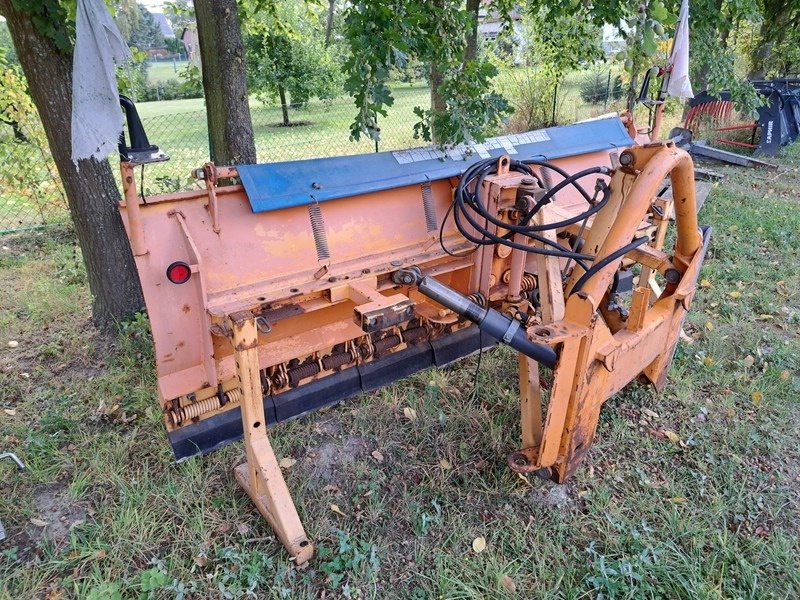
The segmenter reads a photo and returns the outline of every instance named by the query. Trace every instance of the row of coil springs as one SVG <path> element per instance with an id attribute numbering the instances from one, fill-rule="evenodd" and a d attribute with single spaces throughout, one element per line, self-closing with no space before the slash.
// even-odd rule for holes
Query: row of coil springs
<path id="1" fill-rule="evenodd" d="M 264 395 L 290 387 L 296 387 L 302 380 L 317 375 L 323 371 L 333 371 L 363 359 L 379 356 L 404 343 L 415 344 L 428 338 L 430 332 L 424 325 L 416 325 L 384 335 L 379 339 L 373 341 L 370 336 L 344 344 L 344 348 L 340 348 L 321 358 L 309 358 L 302 364 L 289 368 L 286 363 L 262 370 L 260 377 Z M 178 426 L 220 408 L 225 404 L 238 404 L 242 398 L 241 388 L 235 388 L 201 400 L 191 401 L 183 406 L 176 406 L 168 411 L 169 417 L 174 426 Z M 225 402 L 221 401 L 221 396 L 225 397 Z"/>

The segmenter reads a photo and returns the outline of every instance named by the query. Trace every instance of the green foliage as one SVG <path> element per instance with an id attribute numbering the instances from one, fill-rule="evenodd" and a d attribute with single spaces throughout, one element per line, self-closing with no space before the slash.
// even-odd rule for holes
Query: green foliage
<path id="1" fill-rule="evenodd" d="M 13 0 L 15 8 L 28 14 L 38 32 L 53 42 L 58 50 L 65 54 L 71 54 L 74 45 L 76 0 Z"/>
<path id="2" fill-rule="evenodd" d="M 148 56 L 146 52 L 140 50 L 134 46 L 130 48 L 132 58 L 124 64 L 116 67 L 117 82 L 120 93 L 131 97 L 134 101 L 138 101 L 142 98 L 147 87 L 147 71 L 148 67 L 147 60 Z"/>
<path id="3" fill-rule="evenodd" d="M 345 35 L 350 52 L 344 66 L 346 75 L 345 90 L 353 96 L 358 112 L 351 126 L 351 139 L 359 140 L 363 134 L 374 140 L 380 140 L 379 116 L 386 116 L 388 107 L 392 106 L 394 97 L 387 84 L 393 70 L 405 68 L 412 59 L 428 65 L 441 79 L 432 81 L 434 106 L 414 109 L 421 121 L 415 125 L 415 134 L 426 140 L 434 139 L 441 144 L 481 139 L 510 111 L 506 100 L 491 89 L 492 78 L 498 73 L 496 67 L 484 59 L 465 61 L 466 34 L 472 19 L 459 1 L 447 0 L 406 2 L 398 0 L 358 1 L 352 2 L 345 15 Z"/>
<path id="4" fill-rule="evenodd" d="M 0 48 L 0 193 L 7 194 L 18 204 L 43 215 L 52 196 L 61 194 L 61 189 L 57 179 L 55 166 L 50 155 L 47 139 L 36 109 L 29 95 L 26 81 L 19 65 L 9 63 L 4 50 Z"/>
<path id="5" fill-rule="evenodd" d="M 541 6 L 526 15 L 525 24 L 525 34 L 528 64 L 547 69 L 551 77 L 556 81 L 561 80 L 564 75 L 588 63 L 593 63 L 603 58 L 602 31 L 592 20 L 590 10 L 580 4 L 567 15 L 559 12 L 547 6 Z"/>
<path id="6" fill-rule="evenodd" d="M 507 88 L 506 93 L 514 111 L 509 119 L 508 127 L 511 132 L 523 132 L 554 125 L 552 100 L 556 87 L 556 81 L 551 70 L 543 68 L 525 68 L 523 69 L 510 69 L 504 74 L 507 79 Z"/>
<path id="7" fill-rule="evenodd" d="M 589 73 L 580 83 L 580 95 L 583 100 L 588 103 L 595 104 L 603 103 L 612 100 L 618 100 L 622 97 L 624 92 L 622 79 L 620 75 L 612 76 L 608 70 L 596 70 Z"/>
<path id="8" fill-rule="evenodd" d="M 455 143 L 483 138 L 486 132 L 500 123 L 500 118 L 510 112 L 509 102 L 502 95 L 490 89 L 492 80 L 498 73 L 497 68 L 487 61 L 468 61 L 458 73 L 448 72 L 443 78 L 439 88 L 439 93 L 443 100 L 444 106 L 425 110 L 420 107 L 415 107 L 414 112 L 421 120 L 414 125 L 414 136 L 430 142 L 435 138 L 439 143 Z"/>
<path id="9" fill-rule="evenodd" d="M 333 56 L 333 49 L 324 46 L 321 24 L 315 13 L 290 3 L 282 3 L 275 7 L 276 12 L 269 11 L 247 17 L 245 26 L 246 34 L 244 39 L 247 56 L 249 86 L 264 104 L 272 102 L 278 95 L 285 109 L 284 124 L 288 125 L 288 107 L 299 108 L 315 97 L 324 100 L 331 100 L 340 94 L 342 89 L 342 77 L 340 68 Z"/>
<path id="10" fill-rule="evenodd" d="M 18 65 L 19 63 L 15 48 L 8 29 L 7 23 L 4 21 L 0 21 L 0 53 L 2 53 L 4 57 L 0 59 L 0 61 L 4 61 L 8 64 Z"/>
<path id="11" fill-rule="evenodd" d="M 338 66 L 332 56 L 319 40 L 304 37 L 298 38 L 284 34 L 275 34 L 268 32 L 261 35 L 249 35 L 246 39 L 250 85 L 261 101 L 265 103 L 271 102 L 282 90 L 290 95 L 292 108 L 296 108 L 306 104 L 313 96 L 326 101 L 335 97 L 341 92 L 341 80 Z"/>
<path id="12" fill-rule="evenodd" d="M 202 86 L 198 89 L 194 84 L 174 78 L 172 78 L 153 84 L 149 84 L 144 90 L 140 100 L 142 101 L 175 100 L 197 98 L 203 97 L 203 93 Z"/>
<path id="13" fill-rule="evenodd" d="M 165 46 L 165 40 L 158 25 L 153 16 L 144 5 L 137 3 L 133 0 L 121 0 L 117 8 L 115 21 L 123 37 L 128 45 L 143 49 L 161 47 Z"/>
<path id="14" fill-rule="evenodd" d="M 366 572 L 372 576 L 376 575 L 380 567 L 380 561 L 377 555 L 377 547 L 365 541 L 350 536 L 347 532 L 340 530 L 335 530 L 338 540 L 338 546 L 330 547 L 323 545 L 318 548 L 317 555 L 319 562 L 319 570 L 327 575 L 329 587 L 335 591 L 342 591 L 345 597 L 350 597 L 353 591 L 348 582 L 348 578 Z"/>
<path id="15" fill-rule="evenodd" d="M 173 0 L 164 3 L 164 13 L 173 28 L 176 38 L 180 38 L 183 28 L 191 25 L 195 23 L 194 8 L 190 0 Z"/>
<path id="16" fill-rule="evenodd" d="M 755 115 L 756 108 L 761 104 L 761 99 L 753 86 L 744 78 L 737 75 L 736 70 L 736 58 L 733 52 L 720 50 L 716 38 L 699 39 L 692 47 L 698 57 L 707 57 L 716 56 L 715 60 L 707 60 L 703 62 L 706 89 L 712 95 L 724 90 L 730 91 L 731 99 L 740 112 Z M 702 90 L 694 90 L 698 92 Z"/>
<path id="17" fill-rule="evenodd" d="M 144 101 L 171 100 L 199 98 L 203 97 L 203 93 L 202 78 L 200 68 L 196 65 L 191 63 L 187 63 L 178 73 L 178 78 L 172 78 L 158 81 L 154 83 L 150 83 L 144 87 L 140 100 Z"/>

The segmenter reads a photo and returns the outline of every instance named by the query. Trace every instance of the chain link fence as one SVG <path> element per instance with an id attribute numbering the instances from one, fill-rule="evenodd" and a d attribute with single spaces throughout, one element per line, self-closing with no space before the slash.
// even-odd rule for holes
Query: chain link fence
<path id="1" fill-rule="evenodd" d="M 364 153 L 421 146 L 423 142 L 413 137 L 413 125 L 418 121 L 413 108 L 430 106 L 429 89 L 423 82 L 413 84 L 399 83 L 393 86 L 395 101 L 387 116 L 379 119 L 381 138 L 379 143 L 366 139 L 351 142 L 348 129 L 357 111 L 351 98 L 344 96 L 328 102 L 313 101 L 301 106 L 268 106 L 251 99 L 251 113 L 259 162 L 267 162 Z M 69 218 L 65 196 L 43 134 L 35 135 L 0 122 L 0 233 L 50 226 L 67 222 Z M 138 103 L 138 110 L 149 139 L 171 157 L 171 161 L 147 166 L 145 170 L 145 190 L 147 194 L 171 192 L 197 185 L 189 177 L 190 171 L 208 160 L 208 132 L 203 99 Z M 582 100 L 579 91 L 580 73 L 557 88 L 555 93 L 538 90 L 526 72 L 502 87 L 505 94 L 511 98 L 518 117 L 529 111 L 525 119 L 511 117 L 508 128 L 513 132 L 540 127 L 554 122 L 569 123 L 620 108 L 606 97 L 604 102 L 588 104 Z M 514 97 L 522 100 L 516 106 Z"/>

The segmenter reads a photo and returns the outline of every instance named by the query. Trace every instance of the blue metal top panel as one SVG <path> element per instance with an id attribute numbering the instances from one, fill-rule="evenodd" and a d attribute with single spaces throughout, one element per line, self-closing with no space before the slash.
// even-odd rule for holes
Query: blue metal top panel
<path id="1" fill-rule="evenodd" d="M 548 160 L 632 145 L 633 141 L 618 118 L 612 117 L 530 132 L 488 139 L 482 144 L 473 144 L 468 148 L 464 146 L 443 152 L 433 148 L 428 148 L 252 165 L 238 165 L 238 172 L 254 212 L 264 212 L 421 183 L 459 175 L 471 164 L 485 158 L 509 154 L 513 159 L 522 160 L 535 158 Z"/>

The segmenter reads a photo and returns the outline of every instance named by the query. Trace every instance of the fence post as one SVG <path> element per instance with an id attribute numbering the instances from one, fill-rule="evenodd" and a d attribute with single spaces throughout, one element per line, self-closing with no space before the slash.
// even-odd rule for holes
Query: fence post
<path id="1" fill-rule="evenodd" d="M 611 69 L 609 69 L 607 81 L 607 87 L 605 96 L 604 107 L 604 112 L 607 108 L 610 90 L 611 74 Z"/>
<path id="2" fill-rule="evenodd" d="M 553 99 L 552 112 L 551 124 L 554 125 L 556 124 L 556 116 L 557 100 L 558 88 L 559 84 L 557 80 L 554 87 Z"/>
<path id="3" fill-rule="evenodd" d="M 378 128 L 378 115 L 375 111 L 374 116 L 375 125 L 376 131 Z M 375 141 L 375 152 L 378 153 L 379 151 L 379 142 L 377 138 L 373 141 Z"/>

